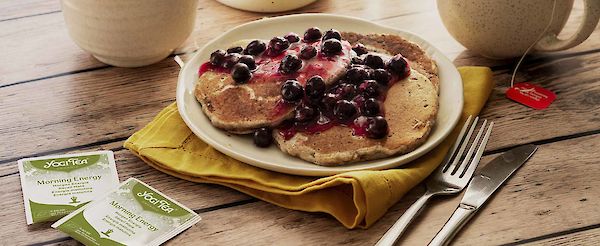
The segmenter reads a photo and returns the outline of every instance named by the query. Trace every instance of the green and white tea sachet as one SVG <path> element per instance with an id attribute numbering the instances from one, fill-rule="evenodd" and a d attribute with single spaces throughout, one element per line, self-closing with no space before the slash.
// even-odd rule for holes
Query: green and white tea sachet
<path id="1" fill-rule="evenodd" d="M 190 227 L 199 221 L 200 217 L 193 211 L 187 208 L 133 177 L 124 182 L 116 189 L 82 207 L 54 223 L 52 227 L 64 232 L 85 245 L 159 245 Z"/>
<path id="2" fill-rule="evenodd" d="M 55 221 L 81 207 L 97 197 L 102 195 L 115 188 L 119 183 L 114 158 L 113 151 L 98 151 L 76 154 L 50 156 L 20 159 L 18 163 L 27 223 L 29 224 L 47 221 Z"/>

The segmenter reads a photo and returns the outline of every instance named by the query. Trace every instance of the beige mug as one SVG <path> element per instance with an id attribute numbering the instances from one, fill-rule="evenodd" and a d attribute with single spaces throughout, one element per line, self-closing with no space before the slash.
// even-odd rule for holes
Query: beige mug
<path id="1" fill-rule="evenodd" d="M 600 18 L 600 0 L 583 0 L 585 9 L 581 24 L 573 36 L 567 39 L 559 39 L 558 35 L 565 25 L 573 7 L 573 0 L 442 0 L 437 0 L 438 10 L 442 20 L 449 33 L 465 47 L 486 57 L 498 59 L 511 58 L 521 56 L 531 45 L 535 44 L 534 51 L 555 51 L 567 49 L 575 46 L 586 40 L 594 30 Z M 553 6 L 556 1 L 556 5 L 552 16 Z M 549 24 L 548 30 L 543 33 Z"/>
<path id="2" fill-rule="evenodd" d="M 70 35 L 77 45 L 104 63 L 121 67 L 138 67 L 155 63 L 165 58 L 187 38 L 194 28 L 197 5 L 197 0 L 179 0 L 175 1 L 165 0 L 61 0 L 62 9 L 66 24 Z"/>

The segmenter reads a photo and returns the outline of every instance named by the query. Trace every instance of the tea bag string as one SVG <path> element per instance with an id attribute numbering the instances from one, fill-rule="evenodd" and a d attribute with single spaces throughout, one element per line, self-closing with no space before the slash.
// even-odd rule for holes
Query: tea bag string
<path id="1" fill-rule="evenodd" d="M 553 6 L 551 14 L 550 20 L 547 25 L 543 31 L 535 41 L 529 46 L 521 57 L 516 66 L 512 74 L 510 84 L 512 88 L 514 85 L 514 80 L 517 72 L 521 64 L 525 57 L 528 53 L 535 45 L 546 33 L 549 29 L 550 28 L 553 21 L 555 12 L 556 4 L 557 0 L 553 0 Z"/>

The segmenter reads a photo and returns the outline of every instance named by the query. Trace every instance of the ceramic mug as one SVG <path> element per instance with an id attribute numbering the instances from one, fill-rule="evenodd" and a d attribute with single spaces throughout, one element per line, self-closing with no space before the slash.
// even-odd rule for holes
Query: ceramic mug
<path id="1" fill-rule="evenodd" d="M 104 63 L 121 67 L 136 67 L 148 65 L 160 61 L 166 57 L 186 39 L 193 30 L 197 6 L 197 0 L 179 0 L 175 1 L 159 0 L 61 0 L 63 14 L 70 35 L 77 45 Z"/>
<path id="2" fill-rule="evenodd" d="M 554 1 L 556 1 L 555 10 L 551 25 L 547 31 L 534 47 L 534 51 L 556 51 L 571 48 L 585 41 L 595 29 L 600 17 L 600 0 L 584 0 L 585 11 L 582 22 L 574 35 L 567 39 L 558 39 L 558 35 L 563 28 L 573 7 L 573 0 L 437 0 L 438 11 L 445 26 L 452 36 L 464 46 L 486 57 L 499 59 L 517 57 L 523 55 L 527 48 L 536 42 L 551 20 Z"/>

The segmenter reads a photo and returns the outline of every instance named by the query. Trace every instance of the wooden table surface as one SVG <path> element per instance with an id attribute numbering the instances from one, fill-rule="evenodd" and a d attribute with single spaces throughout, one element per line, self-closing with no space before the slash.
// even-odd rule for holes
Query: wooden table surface
<path id="1" fill-rule="evenodd" d="M 0 208 L 0 245 L 33 245 L 78 244 L 63 233 L 49 227 L 50 223 L 26 225 L 16 160 L 26 157 L 91 150 L 109 149 L 115 152 L 120 180 L 135 176 L 198 212 L 204 220 L 167 243 L 173 245 L 372 245 L 424 190 L 422 186 L 415 188 L 370 229 L 347 230 L 329 215 L 284 209 L 221 186 L 192 183 L 166 175 L 147 166 L 122 146 L 124 140 L 151 120 L 161 109 L 174 101 L 178 67 L 171 57 L 148 67 L 130 69 L 113 67 L 100 63 L 73 43 L 67 33 L 58 0 L 0 0 Z M 557 93 L 557 99 L 548 109 L 537 111 L 507 100 L 504 96 L 515 61 L 490 61 L 466 50 L 449 35 L 441 23 L 433 0 L 377 1 L 322 0 L 292 13 L 319 12 L 342 14 L 359 17 L 417 33 L 438 47 L 458 65 L 484 65 L 492 68 L 497 86 L 481 115 L 496 122 L 483 162 L 515 146 L 531 143 L 541 145 L 539 152 L 511 178 L 460 233 L 454 241 L 455 245 L 542 244 L 598 245 L 600 241 L 600 88 L 600 31 L 596 30 L 586 42 L 572 49 L 557 53 L 533 55 L 527 58 L 517 76 L 517 81 L 531 81 Z M 200 1 L 195 31 L 179 51 L 185 61 L 194 49 L 224 31 L 237 25 L 269 15 L 234 10 L 212 0 Z M 417 220 L 401 241 L 407 245 L 424 245 L 430 240 L 448 218 L 459 201 L 459 197 L 436 199 Z M 564 32 L 573 34 L 583 11 L 578 4 Z"/>

